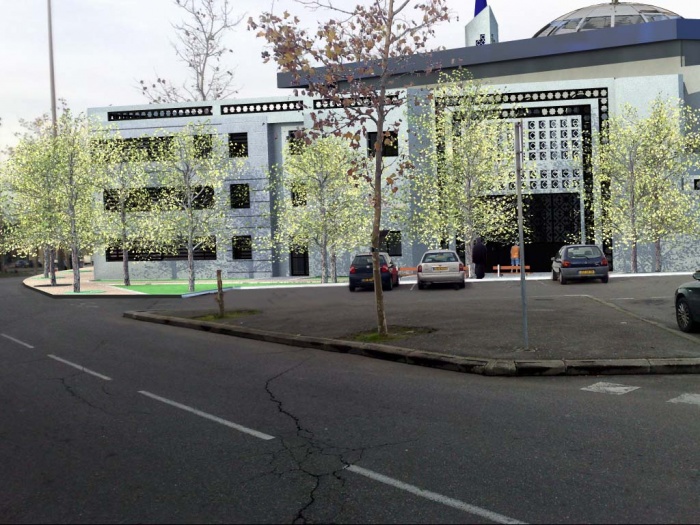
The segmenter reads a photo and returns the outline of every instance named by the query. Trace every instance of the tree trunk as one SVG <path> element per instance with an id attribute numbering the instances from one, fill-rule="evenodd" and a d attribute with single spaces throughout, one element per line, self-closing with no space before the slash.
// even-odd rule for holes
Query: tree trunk
<path id="1" fill-rule="evenodd" d="M 49 251 L 50 255 L 50 265 L 49 263 L 50 282 L 51 286 L 57 286 L 56 275 L 56 262 L 55 264 L 56 256 L 56 249 L 52 247 Z"/>
<path id="2" fill-rule="evenodd" d="M 127 218 L 126 215 L 126 208 L 123 202 L 120 204 L 121 210 L 120 208 L 122 230 L 121 235 L 122 236 L 121 241 L 123 256 L 122 263 L 123 261 L 123 272 L 124 286 L 131 286 L 130 279 L 128 259 L 129 251 L 127 247 L 127 234 L 125 228 Z"/>
<path id="3" fill-rule="evenodd" d="M 337 283 L 338 281 L 337 270 L 337 255 L 334 249 L 331 253 L 330 259 L 331 263 L 331 278 L 333 283 Z"/>
<path id="4" fill-rule="evenodd" d="M 51 248 L 47 245 L 44 246 L 43 261 L 44 267 L 43 274 L 44 278 L 48 278 L 50 270 L 51 264 Z"/>
<path id="5" fill-rule="evenodd" d="M 655 241 L 655 272 L 662 272 L 662 261 L 661 242 L 660 238 Z"/>
<path id="6" fill-rule="evenodd" d="M 388 330 L 384 306 L 380 265 L 379 248 L 381 217 L 383 172 L 382 167 L 382 152 L 384 125 L 384 108 L 378 108 L 377 133 L 377 140 L 380 144 L 378 149 L 377 144 L 373 145 L 375 157 L 374 192 L 372 237 L 371 235 L 372 247 L 373 274 L 375 298 L 377 318 L 377 330 L 380 335 L 388 335 Z M 383 87 L 380 96 L 385 97 L 386 91 Z"/>
<path id="7" fill-rule="evenodd" d="M 194 258 L 193 253 L 194 249 L 193 248 L 191 240 L 188 246 L 188 288 L 190 293 L 193 293 L 195 290 L 195 277 Z"/>
<path id="8" fill-rule="evenodd" d="M 131 286 L 130 280 L 129 267 L 128 260 L 129 252 L 128 248 L 123 248 L 122 262 L 123 268 L 123 281 L 125 286 Z"/>
<path id="9" fill-rule="evenodd" d="M 79 259 L 79 250 L 78 246 L 74 244 L 71 248 L 71 258 L 73 277 L 73 293 L 80 293 L 81 289 L 81 281 Z"/>

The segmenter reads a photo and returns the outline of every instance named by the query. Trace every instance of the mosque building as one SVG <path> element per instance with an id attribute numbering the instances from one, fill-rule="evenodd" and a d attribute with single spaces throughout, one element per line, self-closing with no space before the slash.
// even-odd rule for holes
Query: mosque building
<path id="1" fill-rule="evenodd" d="M 465 27 L 465 46 L 416 56 L 395 69 L 393 87 L 410 98 L 437 84 L 439 73 L 465 67 L 473 77 L 502 94 L 502 105 L 528 109 L 522 120 L 524 155 L 538 167 L 524 172 L 530 200 L 526 218 L 531 232 L 526 248 L 527 263 L 535 271 L 550 271 L 550 258 L 572 235 L 582 242 L 593 242 L 604 247 L 618 272 L 631 270 L 629 251 L 597 232 L 597 219 L 583 203 L 592 198 L 592 158 L 596 148 L 587 141 L 611 117 L 619 114 L 626 103 L 636 107 L 643 116 L 656 98 L 679 99 L 692 108 L 700 109 L 700 20 L 687 19 L 668 10 L 641 3 L 613 1 L 584 7 L 560 16 L 542 28 L 533 28 L 533 38 L 500 43 L 497 17 L 485 0 L 477 0 L 474 19 Z M 270 235 L 275 226 L 274 197 L 268 178 L 271 167 L 281 164 L 284 143 L 298 130 L 311 124 L 310 113 L 323 102 L 292 95 L 295 86 L 290 75 L 278 74 L 277 86 L 291 90 L 287 97 L 95 108 L 88 110 L 91 117 L 118 128 L 123 138 L 141 137 L 156 130 L 177 131 L 192 122 L 208 121 L 228 142 L 240 146 L 234 150 L 245 152 L 246 175 L 227 184 L 246 187 L 244 203 L 231 197 L 231 214 L 237 226 L 231 239 L 219 240 L 216 252 L 198 262 L 198 273 L 208 274 L 222 268 L 225 277 L 260 277 L 320 274 L 320 256 L 312 250 L 291 253 L 279 247 L 257 248 L 256 235 Z M 700 239 L 685 238 L 665 245 L 662 272 L 687 271 L 695 268 L 700 260 Z M 415 266 L 426 247 L 410 239 L 400 222 L 382 225 L 395 236 L 384 246 L 401 266 Z M 131 266 L 132 278 L 186 275 L 186 260 L 171 255 Z M 96 279 L 120 278 L 121 257 L 109 250 L 93 257 Z M 493 243 L 489 246 L 489 264 L 508 264 L 507 246 Z M 700 218 L 700 173 L 687 173 L 682 186 L 697 197 Z M 640 271 L 653 271 L 653 246 L 641 246 L 639 261 Z M 406 129 L 399 130 L 399 146 L 411 156 L 413 145 Z M 339 272 L 343 274 L 352 254 L 347 252 L 339 259 Z M 241 239 L 253 248 L 241 250 Z"/>

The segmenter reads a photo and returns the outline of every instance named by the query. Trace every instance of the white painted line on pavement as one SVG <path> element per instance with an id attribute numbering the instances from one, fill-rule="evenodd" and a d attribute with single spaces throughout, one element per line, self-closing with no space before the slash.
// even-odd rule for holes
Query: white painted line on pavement
<path id="1" fill-rule="evenodd" d="M 521 524 L 525 523 L 491 511 L 445 496 L 432 492 L 421 489 L 417 487 L 383 475 L 354 465 L 349 465 L 347 470 L 374 480 L 408 492 L 427 499 L 462 511 L 488 519 L 497 523 L 508 524 Z"/>
<path id="2" fill-rule="evenodd" d="M 700 394 L 684 394 L 667 402 L 671 403 L 682 403 L 700 405 Z"/>
<path id="3" fill-rule="evenodd" d="M 56 356 L 48 353 L 48 357 L 60 362 L 84 372 L 102 379 L 107 381 L 111 381 L 112 379 L 108 377 L 76 364 Z"/>
<path id="4" fill-rule="evenodd" d="M 10 336 L 5 334 L 0 334 L 3 337 L 28 348 L 33 349 L 34 347 L 28 344 Z"/>
<path id="5" fill-rule="evenodd" d="M 617 384 L 604 382 L 600 382 L 586 387 L 580 389 L 586 391 L 605 393 L 617 395 L 622 395 L 631 392 L 640 388 L 640 387 L 621 385 L 623 384 Z"/>
<path id="6" fill-rule="evenodd" d="M 231 428 L 264 440 L 271 440 L 276 438 L 258 431 L 237 424 L 218 417 L 179 403 L 145 391 L 139 391 L 140 394 L 181 409 Z"/>

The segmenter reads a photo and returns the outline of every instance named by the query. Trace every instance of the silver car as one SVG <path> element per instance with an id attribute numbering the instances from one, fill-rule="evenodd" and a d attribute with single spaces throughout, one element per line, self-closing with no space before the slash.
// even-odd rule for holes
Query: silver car
<path id="1" fill-rule="evenodd" d="M 464 288 L 466 275 L 465 267 L 456 252 L 451 250 L 431 250 L 424 253 L 417 268 L 417 281 L 419 289 L 423 289 L 428 285 L 435 284 L 450 283 L 455 285 L 455 288 Z"/>

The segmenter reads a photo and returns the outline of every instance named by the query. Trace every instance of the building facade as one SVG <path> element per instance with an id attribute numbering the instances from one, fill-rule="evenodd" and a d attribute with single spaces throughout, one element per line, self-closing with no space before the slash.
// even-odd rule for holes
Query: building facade
<path id="1" fill-rule="evenodd" d="M 619 114 L 625 104 L 632 104 L 643 116 L 656 98 L 679 99 L 689 106 L 700 110 L 700 20 L 687 20 L 673 13 L 644 4 L 611 2 L 569 13 L 555 20 L 530 39 L 499 43 L 496 18 L 486 6 L 465 29 L 466 46 L 415 57 L 409 64 L 396 64 L 393 87 L 409 98 L 422 95 L 438 82 L 438 71 L 466 68 L 472 76 L 502 94 L 503 109 L 515 106 L 528 110 L 522 117 L 524 156 L 538 167 L 524 173 L 531 197 L 527 220 L 533 234 L 526 248 L 527 263 L 536 271 L 548 271 L 552 254 L 571 237 L 605 245 L 617 271 L 630 271 L 630 255 L 625 249 L 603 239 L 594 213 L 586 212 L 593 174 L 591 166 L 597 145 L 587 140 L 612 116 Z M 274 197 L 268 176 L 273 166 L 281 165 L 284 143 L 295 130 L 311 126 L 311 114 L 320 101 L 290 97 L 177 104 L 95 108 L 88 113 L 106 125 L 115 125 L 124 138 L 144 136 L 156 130 L 175 131 L 194 121 L 208 122 L 227 140 L 246 144 L 246 178 L 229 183 L 249 185 L 249 208 L 230 207 L 241 232 L 255 215 L 268 236 L 275 229 Z M 203 276 L 220 267 L 228 277 L 255 277 L 320 274 L 318 253 L 291 254 L 280 248 L 254 249 L 241 255 L 229 238 L 220 242 L 215 259 L 197 262 Z M 690 271 L 700 264 L 700 239 L 686 238 L 664 245 L 663 271 Z M 402 232 L 390 248 L 401 266 L 415 266 L 426 246 L 412 242 L 400 223 L 385 223 L 385 231 Z M 186 261 L 171 260 L 135 263 L 131 270 L 134 278 L 162 275 L 183 276 Z M 94 258 L 96 278 L 119 278 L 121 265 L 98 252 Z M 508 264 L 507 245 L 489 245 L 490 264 Z M 684 174 L 683 187 L 697 195 L 700 210 L 700 173 Z M 653 271 L 653 246 L 640 247 L 640 271 Z M 410 156 L 416 149 L 405 126 L 398 133 L 399 148 Z M 295 88 L 289 75 L 279 74 L 278 88 Z M 339 259 L 339 274 L 345 273 L 351 252 Z M 410 103 L 402 111 L 414 111 Z"/>

